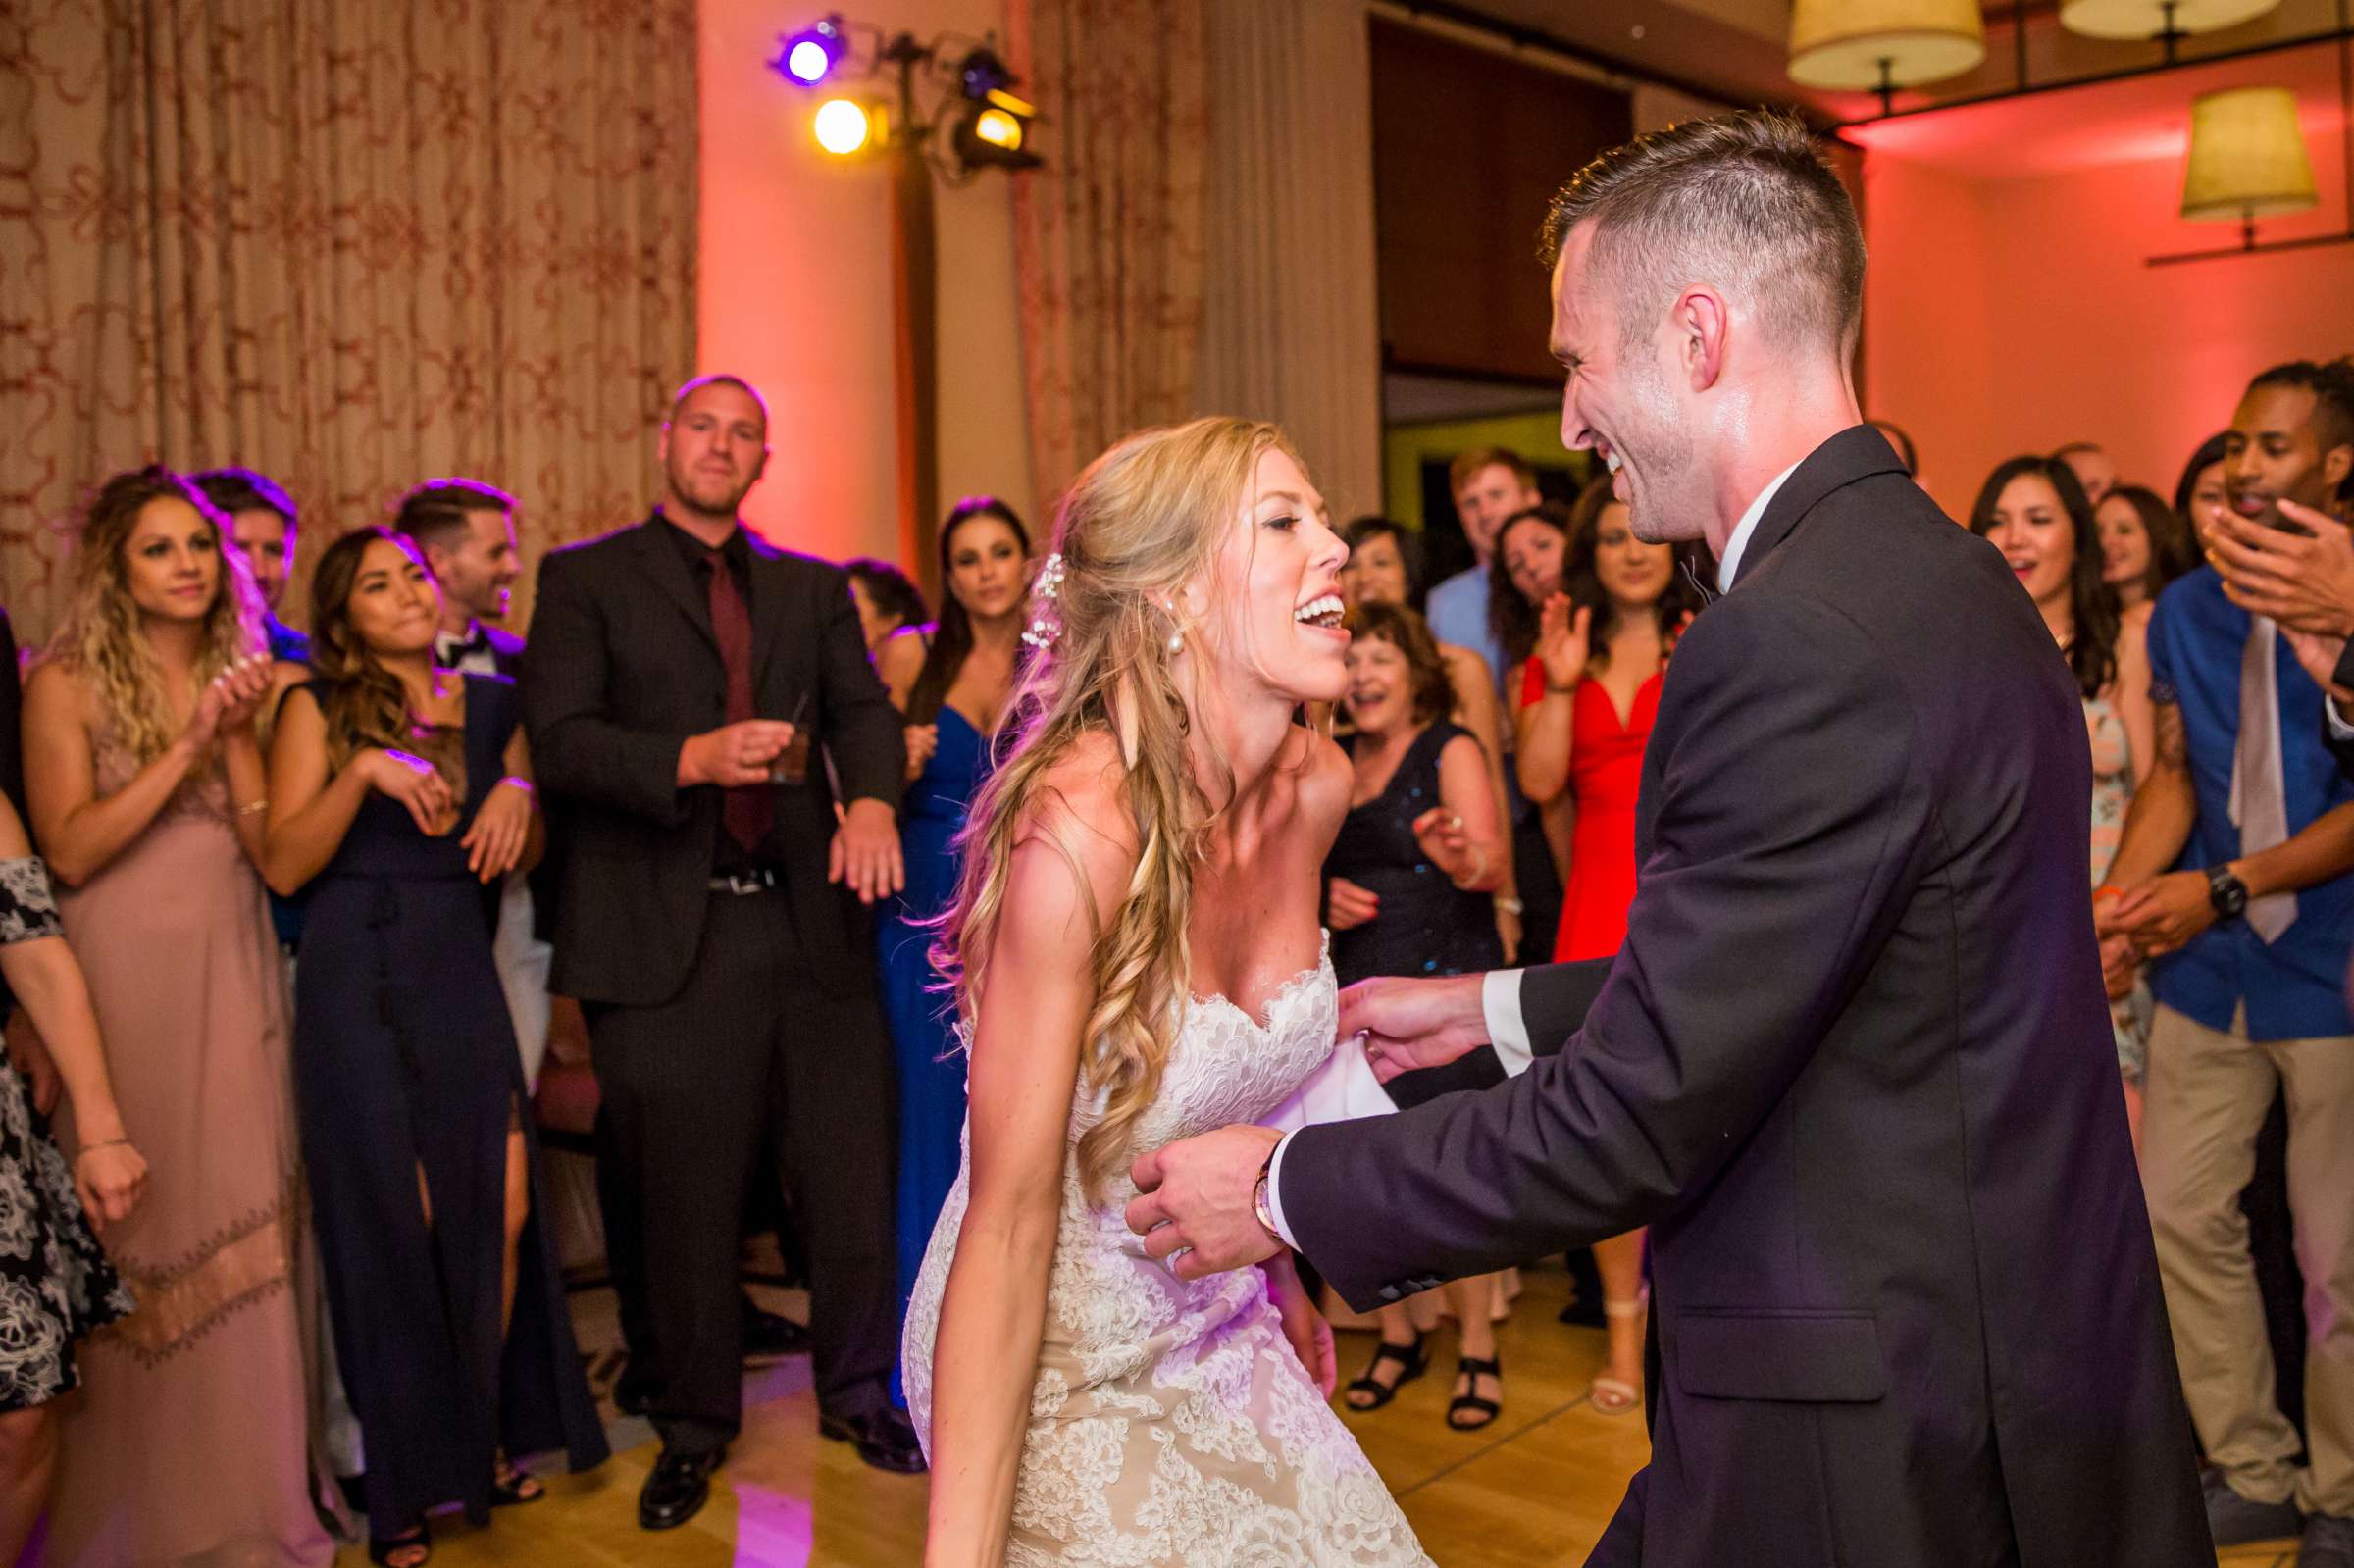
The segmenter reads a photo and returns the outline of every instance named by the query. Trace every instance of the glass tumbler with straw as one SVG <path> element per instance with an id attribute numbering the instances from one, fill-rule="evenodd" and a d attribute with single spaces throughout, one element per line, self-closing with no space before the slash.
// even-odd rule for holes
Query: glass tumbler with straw
<path id="1" fill-rule="evenodd" d="M 793 728 L 793 737 L 773 763 L 770 777 L 772 784 L 797 785 L 805 784 L 810 750 L 810 737 L 803 722 L 809 703 L 808 693 L 804 690 L 797 699 L 789 722 Z"/>

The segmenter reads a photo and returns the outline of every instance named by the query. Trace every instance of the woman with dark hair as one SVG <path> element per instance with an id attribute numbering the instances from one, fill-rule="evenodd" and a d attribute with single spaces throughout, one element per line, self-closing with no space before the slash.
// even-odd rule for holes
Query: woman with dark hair
<path id="1" fill-rule="evenodd" d="M 178 474 L 155 466 L 115 476 L 98 491 L 80 526 L 66 615 L 25 696 L 26 784 L 34 837 L 59 885 L 62 925 L 82 970 L 112 1064 L 120 1115 L 157 1175 L 144 1203 L 107 1234 L 107 1249 L 138 1309 L 82 1348 L 82 1392 L 60 1413 L 61 1453 L 44 1561 L 65 1566 L 226 1560 L 325 1565 L 334 1550 L 310 1502 L 306 1326 L 311 1312 L 282 972 L 259 875 L 268 797 L 255 722 L 271 679 L 258 590 L 221 514 Z M 110 1128 L 61 1123 L 60 1142 L 76 1160 L 108 1140 Z"/>
<path id="2" fill-rule="evenodd" d="M 1667 545 L 1648 543 L 1634 535 L 1627 509 L 1602 478 L 1580 493 L 1564 554 L 1551 584 L 1530 563 L 1526 531 L 1515 531 L 1508 545 L 1521 552 L 1517 596 L 1538 623 L 1519 685 L 1516 748 L 1519 783 L 1529 799 L 1567 813 L 1571 829 L 1562 916 L 1553 948 L 1557 962 L 1610 957 L 1622 945 L 1635 885 L 1635 819 L 1643 753 L 1652 728 L 1668 650 L 1698 603 Z M 1596 1244 L 1610 1346 L 1609 1366 L 1590 1385 L 1593 1406 L 1608 1415 L 1628 1412 L 1640 1401 L 1644 1307 L 1642 1288 L 1643 1232 L 1634 1232 Z"/>
<path id="3" fill-rule="evenodd" d="M 492 946 L 500 883 L 537 856 L 541 831 L 513 683 L 435 667 L 440 593 L 412 542 L 372 526 L 343 534 L 321 558 L 312 581 L 314 678 L 286 694 L 273 739 L 266 876 L 281 894 L 308 888 L 306 942 L 296 979 L 295 1082 L 339 1366 L 366 1442 L 371 1560 L 391 1568 L 417 1568 L 431 1553 L 426 1512 L 455 1501 L 480 1525 L 492 1507 L 536 1501 L 545 1490 L 505 1455 L 563 1447 L 576 1470 L 601 1461 L 607 1450 L 581 1366 L 536 1178 L 533 1119 Z"/>
<path id="4" fill-rule="evenodd" d="M 2104 581 L 2116 591 L 2124 618 L 2145 621 L 2164 587 L 2195 567 L 2200 561 L 2187 522 L 2152 490 L 2132 483 L 2114 486 L 2097 505 L 2094 513 L 2102 554 Z"/>
<path id="5" fill-rule="evenodd" d="M 870 659 L 878 657 L 886 642 L 903 628 L 923 625 L 930 615 L 918 586 L 897 566 L 870 557 L 854 559 L 844 566 Z"/>
<path id="6" fill-rule="evenodd" d="M 1352 553 L 1340 576 L 1344 603 L 1353 610 L 1361 605 L 1410 607 L 1420 592 L 1420 542 L 1401 524 L 1378 516 L 1356 519 L 1342 533 Z M 1477 740 L 1493 780 L 1500 821 L 1510 821 L 1502 717 L 1493 679 L 1480 653 L 1433 639 L 1451 696 L 1447 718 Z M 1515 961 L 1521 946 L 1523 909 L 1510 864 L 1495 893 L 1495 923 L 1507 965 Z"/>
<path id="7" fill-rule="evenodd" d="M 937 921 L 953 896 L 959 865 L 958 842 L 971 801 L 990 770 L 990 738 L 1015 680 L 1030 579 L 1030 537 L 1017 513 L 995 497 L 961 501 L 943 523 L 938 543 L 942 605 L 936 626 L 904 628 L 886 642 L 877 666 L 905 720 L 910 783 L 899 807 L 906 886 L 882 909 L 876 933 L 886 1007 L 899 1082 L 896 1225 L 901 1301 L 911 1290 L 940 1210 L 959 1171 L 965 1101 L 965 1060 L 950 1031 L 951 1007 L 931 962 Z"/>
<path id="8" fill-rule="evenodd" d="M 2121 614 L 2117 589 L 2108 582 L 2094 512 L 2073 471 L 2064 460 L 2023 455 L 2003 463 L 1989 476 L 1970 513 L 1970 528 L 1995 545 L 2041 612 L 2079 687 L 2093 761 L 2089 885 L 2099 890 L 2118 847 L 2130 796 L 2154 761 L 2155 716 L 2150 698 L 2145 636 L 2147 613 L 2129 619 Z M 2138 1128 L 2148 1010 L 2129 993 L 2113 998 L 2113 1028 L 2129 1120 Z"/>
<path id="9" fill-rule="evenodd" d="M 1349 811 L 1325 863 L 1333 967 L 1343 986 L 1374 976 L 1461 974 L 1496 969 L 1504 962 L 1488 900 L 1508 867 L 1509 846 L 1484 754 L 1473 736 L 1447 719 L 1451 688 L 1437 644 L 1420 616 L 1406 607 L 1373 600 L 1351 610 L 1346 703 L 1355 727 L 1347 744 L 1356 776 Z M 1476 1430 L 1496 1420 L 1503 1396 L 1492 1309 L 1502 1282 L 1492 1275 L 1458 1279 L 1443 1288 L 1460 1327 L 1458 1386 L 1446 1417 L 1456 1430 Z M 1371 1366 L 1344 1393 L 1351 1408 L 1369 1411 L 1389 1402 L 1400 1385 L 1421 1375 L 1428 1365 L 1408 1301 L 1379 1309 L 1380 1343 Z M 1401 1106 L 1413 1106 L 1447 1091 L 1501 1083 L 1503 1073 L 1492 1052 L 1480 1051 L 1449 1067 L 1402 1075 L 1387 1089 Z"/>
<path id="10" fill-rule="evenodd" d="M 2188 459 L 2176 485 L 2173 503 L 2174 511 L 2184 520 L 2193 536 L 2195 557 L 2198 542 L 2217 518 L 2229 505 L 2224 471 L 2228 450 L 2228 432 L 2220 432 L 2205 439 Z"/>

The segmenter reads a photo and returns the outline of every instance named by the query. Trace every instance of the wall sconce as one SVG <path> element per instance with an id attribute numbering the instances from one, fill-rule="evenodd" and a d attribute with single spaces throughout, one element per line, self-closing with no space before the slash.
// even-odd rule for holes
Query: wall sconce
<path id="1" fill-rule="evenodd" d="M 2192 101 L 2190 142 L 2179 213 L 2184 220 L 2237 222 L 2242 228 L 2239 247 L 2150 258 L 2154 265 L 2344 241 L 2353 236 L 2337 235 L 2259 245 L 2254 233 L 2257 219 L 2311 210 L 2319 204 L 2316 180 L 2300 127 L 2295 93 L 2284 87 L 2245 87 L 2203 94 Z"/>
<path id="2" fill-rule="evenodd" d="M 1985 58 L 1984 25 L 1978 0 L 1796 0 L 1790 25 L 1788 74 L 1799 84 L 1817 88 L 1877 91 L 1884 113 L 1892 110 L 1894 89 L 1942 79 L 1973 70 Z"/>

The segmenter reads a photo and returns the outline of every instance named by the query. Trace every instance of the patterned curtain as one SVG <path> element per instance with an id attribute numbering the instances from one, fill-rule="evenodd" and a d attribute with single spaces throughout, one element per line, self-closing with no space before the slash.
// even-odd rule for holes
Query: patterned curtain
<path id="1" fill-rule="evenodd" d="M 697 114 L 695 0 L 20 0 L 0 26 L 0 591 L 23 638 L 46 635 L 61 593 L 62 526 L 90 487 L 114 470 L 156 459 L 185 470 L 241 462 L 284 482 L 304 514 L 299 582 L 323 545 L 427 477 L 466 473 L 518 494 L 527 552 L 617 523 L 642 502 L 647 424 L 694 363 Z M 291 588 L 284 613 L 299 625 L 308 608 Z"/>
<path id="2" fill-rule="evenodd" d="M 1206 136 L 1203 0 L 1008 0 L 1009 61 L 1042 113 L 1039 146 L 1047 167 L 1015 177 L 1016 251 L 1034 480 L 1044 502 L 1114 439 L 1139 427 L 1184 419 L 1192 412 L 1202 312 L 1203 185 Z"/>

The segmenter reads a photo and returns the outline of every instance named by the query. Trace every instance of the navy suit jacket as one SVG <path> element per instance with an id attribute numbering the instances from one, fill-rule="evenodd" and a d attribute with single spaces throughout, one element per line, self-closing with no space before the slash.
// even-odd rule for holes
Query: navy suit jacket
<path id="1" fill-rule="evenodd" d="M 2090 761 L 2078 692 L 2042 621 L 1993 548 L 1942 517 L 1874 430 L 1858 426 L 1802 462 L 1761 517 L 1730 593 L 1699 617 L 1674 650 L 1645 759 L 1629 934 L 1613 963 L 1528 971 L 1522 1014 L 1545 1056 L 1510 1084 L 1383 1118 L 1301 1130 L 1283 1158 L 1281 1207 L 1305 1255 L 1355 1307 L 1649 1225 L 1653 1249 L 1652 1455 L 1593 1561 L 1673 1568 L 1866 1566 L 2213 1568 L 2192 1451 L 2120 1087 L 2087 894 Z"/>

